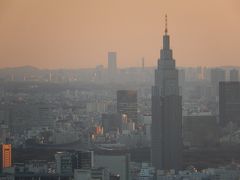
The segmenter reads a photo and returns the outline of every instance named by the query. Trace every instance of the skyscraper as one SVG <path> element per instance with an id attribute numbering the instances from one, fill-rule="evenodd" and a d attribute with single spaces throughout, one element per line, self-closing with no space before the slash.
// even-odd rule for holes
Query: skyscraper
<path id="1" fill-rule="evenodd" d="M 0 148 L 0 155 L 1 153 L 0 161 L 1 165 L 0 166 L 0 170 L 4 168 L 8 168 L 12 166 L 12 157 L 11 148 L 11 144 L 2 144 Z"/>
<path id="2" fill-rule="evenodd" d="M 127 115 L 127 118 L 128 120 L 136 123 L 137 121 L 137 91 L 131 90 L 121 90 L 117 91 L 117 112 L 122 115 L 123 114 Z"/>
<path id="3" fill-rule="evenodd" d="M 158 66 L 155 72 L 155 84 L 152 89 L 152 153 L 152 163 L 155 168 L 163 170 L 168 170 L 172 169 L 179 170 L 182 168 L 182 99 L 179 94 L 178 75 L 178 71 L 175 66 L 175 61 L 172 56 L 172 51 L 170 48 L 170 38 L 168 34 L 167 23 L 167 15 L 166 18 L 166 24 L 165 33 L 163 37 L 163 48 L 160 52 L 160 58 L 158 61 Z"/>
<path id="4" fill-rule="evenodd" d="M 115 52 L 108 52 L 108 68 L 109 72 L 115 72 L 117 69 L 117 53 Z"/>
<path id="5" fill-rule="evenodd" d="M 108 79 L 111 83 L 112 82 L 116 81 L 117 73 L 117 53 L 115 52 L 108 52 Z"/>

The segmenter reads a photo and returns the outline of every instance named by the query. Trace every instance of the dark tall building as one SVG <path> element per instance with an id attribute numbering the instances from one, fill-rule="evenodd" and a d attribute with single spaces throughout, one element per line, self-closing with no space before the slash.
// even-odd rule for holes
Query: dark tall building
<path id="1" fill-rule="evenodd" d="M 229 123 L 230 121 L 239 125 L 240 125 L 240 82 L 234 81 L 230 81 L 232 82 L 220 82 L 219 87 L 219 111 L 220 123 L 221 125 L 225 125 Z"/>
<path id="2" fill-rule="evenodd" d="M 117 112 L 120 114 L 126 114 L 129 121 L 137 122 L 137 91 L 131 90 L 120 90 L 118 91 L 117 92 Z"/>
<path id="3" fill-rule="evenodd" d="M 178 71 L 175 66 L 175 61 L 172 56 L 172 51 L 170 48 L 170 38 L 167 31 L 167 26 L 165 30 L 165 34 L 163 37 L 163 48 L 160 52 L 160 58 L 158 61 L 158 67 L 155 71 L 155 85 L 152 89 L 152 153 L 152 163 L 155 168 L 163 170 L 168 170 L 172 169 L 179 170 L 182 168 L 182 150 L 183 146 L 182 139 L 182 99 L 179 94 L 178 75 Z"/>
<path id="4" fill-rule="evenodd" d="M 121 115 L 117 113 L 112 113 L 110 114 L 102 114 L 102 122 L 103 130 L 104 134 L 112 131 L 117 131 L 121 130 L 122 126 Z"/>
<path id="5" fill-rule="evenodd" d="M 239 73 L 237 69 L 231 69 L 230 72 L 229 77 L 230 81 L 239 81 Z"/>

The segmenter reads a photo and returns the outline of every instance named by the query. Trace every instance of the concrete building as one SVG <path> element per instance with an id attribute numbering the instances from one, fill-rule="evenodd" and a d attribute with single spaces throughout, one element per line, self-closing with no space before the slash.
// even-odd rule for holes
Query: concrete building
<path id="1" fill-rule="evenodd" d="M 130 156 L 129 154 L 115 153 L 108 152 L 107 154 L 99 154 L 95 155 L 95 160 L 94 165 L 95 163 L 95 167 L 104 167 L 108 169 L 111 174 L 114 174 L 119 175 L 121 180 L 129 180 L 130 176 L 129 164 L 130 160 Z"/>
<path id="2" fill-rule="evenodd" d="M 11 144 L 1 144 L 0 149 L 0 174 L 1 172 L 4 168 L 10 168 L 12 165 L 12 149 Z"/>
<path id="3" fill-rule="evenodd" d="M 56 168 L 56 173 L 59 174 L 72 174 L 73 172 L 72 154 L 68 152 L 58 152 L 55 154 Z"/>
<path id="4" fill-rule="evenodd" d="M 117 112 L 122 115 L 124 114 L 128 116 L 127 117 L 128 121 L 137 122 L 137 91 L 131 90 L 120 90 L 118 91 L 117 92 Z"/>
<path id="5" fill-rule="evenodd" d="M 141 169 L 139 173 L 138 178 L 140 180 L 153 180 L 155 176 L 155 168 L 150 166 L 148 166 L 150 165 L 146 163 L 142 163 Z"/>
<path id="6" fill-rule="evenodd" d="M 92 151 L 77 151 L 73 153 L 73 165 L 74 169 L 89 169 L 93 168 L 94 164 L 94 152 Z"/>
<path id="7" fill-rule="evenodd" d="M 29 162 L 25 164 L 25 168 L 27 172 L 32 173 L 38 174 L 42 173 L 43 174 L 47 174 L 48 172 L 48 165 L 46 161 L 42 160 L 33 160 L 29 161 Z"/>
<path id="8" fill-rule="evenodd" d="M 219 91 L 219 113 L 220 123 L 221 125 L 225 125 L 229 123 L 229 122 L 233 122 L 235 124 L 240 125 L 240 82 L 234 81 L 232 82 L 220 82 Z"/>
<path id="9" fill-rule="evenodd" d="M 178 70 L 176 69 L 175 62 L 172 55 L 172 51 L 170 48 L 170 38 L 166 27 L 164 36 L 163 37 L 163 48 L 160 53 L 160 58 L 158 61 L 158 67 L 155 71 L 155 84 L 152 88 L 152 149 L 151 147 L 152 162 L 153 166 L 157 169 L 166 170 L 174 169 L 179 171 L 182 167 L 182 147 L 183 149 L 182 140 L 182 99 L 179 94 L 178 75 Z"/>

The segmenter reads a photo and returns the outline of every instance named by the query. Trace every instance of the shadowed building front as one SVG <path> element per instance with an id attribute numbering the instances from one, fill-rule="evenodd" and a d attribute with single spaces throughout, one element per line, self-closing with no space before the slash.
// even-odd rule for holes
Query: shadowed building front
<path id="1" fill-rule="evenodd" d="M 183 149 L 182 140 L 182 99 L 179 94 L 178 75 L 178 71 L 175 65 L 175 61 L 172 56 L 172 51 L 170 48 L 170 41 L 169 36 L 167 30 L 167 16 L 166 18 L 166 25 L 165 34 L 163 37 L 163 48 L 160 53 L 160 58 L 158 61 L 158 66 L 155 72 L 155 84 L 152 88 L 152 146 L 151 151 L 152 159 L 152 163 L 155 168 L 161 170 L 168 170 L 172 169 L 179 170 L 182 168 L 182 147 Z"/>

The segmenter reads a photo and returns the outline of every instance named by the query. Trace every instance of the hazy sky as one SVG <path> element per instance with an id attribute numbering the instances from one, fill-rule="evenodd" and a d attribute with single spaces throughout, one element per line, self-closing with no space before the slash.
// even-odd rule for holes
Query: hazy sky
<path id="1" fill-rule="evenodd" d="M 174 56 L 178 66 L 197 66 L 240 65 L 240 0 L 0 0 L 0 67 L 30 65 L 42 68 L 71 68 L 94 67 L 99 64 L 107 65 L 107 51 L 117 51 L 118 55 L 117 59 L 119 67 L 140 66 L 142 57 L 145 57 L 145 62 L 146 66 L 156 66 L 159 55 L 159 51 L 162 46 L 162 37 L 164 30 L 164 16 L 166 12 L 169 18 L 169 32 L 171 36 L 171 45 L 174 52 Z"/>

